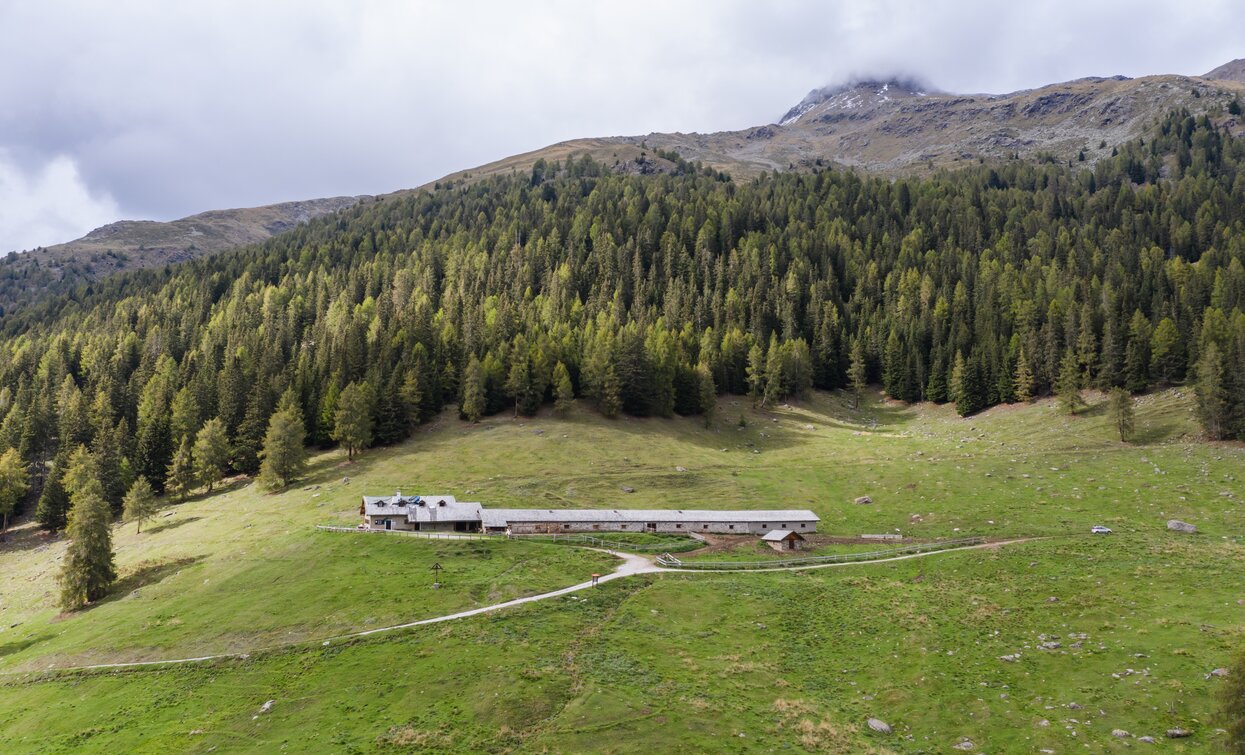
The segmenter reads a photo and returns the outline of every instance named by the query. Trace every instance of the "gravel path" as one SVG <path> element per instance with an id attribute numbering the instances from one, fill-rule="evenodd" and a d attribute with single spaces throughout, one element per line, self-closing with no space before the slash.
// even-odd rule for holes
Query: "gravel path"
<path id="1" fill-rule="evenodd" d="M 848 567 L 929 557 L 961 551 L 994 548 L 1038 538 L 1018 538 L 1018 539 L 981 544 L 943 550 L 909 554 L 869 561 L 840 562 L 768 569 L 730 570 L 684 570 L 657 566 L 646 556 L 601 549 L 591 549 L 611 554 L 623 561 L 613 572 L 599 576 L 598 584 L 634 575 L 653 573 L 675 573 L 700 575 L 730 573 L 790 571 Z M 591 580 L 557 590 L 445 615 L 384 627 L 355 632 L 322 640 L 324 647 L 341 641 L 420 626 L 461 619 L 562 596 L 593 587 Z M 119 669 L 178 664 L 185 664 L 227 659 L 245 659 L 251 654 L 235 652 L 186 658 L 87 665 L 48 669 L 53 672 L 106 669 Z M 252 652 L 276 650 L 301 642 L 258 649 Z"/>

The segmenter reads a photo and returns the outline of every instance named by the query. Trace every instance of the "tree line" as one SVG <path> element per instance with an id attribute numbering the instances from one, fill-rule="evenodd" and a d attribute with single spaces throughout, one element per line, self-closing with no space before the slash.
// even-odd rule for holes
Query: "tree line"
<path id="1" fill-rule="evenodd" d="M 540 164 L 530 172 L 438 187 L 319 219 L 265 243 L 163 269 L 121 274 L 11 312 L 0 321 L 0 449 L 11 449 L 31 481 L 12 506 L 34 503 L 40 522 L 53 529 L 66 526 L 76 490 L 66 479 L 80 448 L 93 458 L 102 498 L 115 514 L 140 477 L 157 494 L 183 495 L 232 473 L 259 474 L 273 487 L 297 478 L 306 444 L 356 451 L 407 439 L 418 424 L 453 404 L 467 420 L 503 411 L 526 414 L 581 398 L 606 415 L 693 415 L 711 411 L 716 394 L 745 394 L 764 404 L 816 388 L 854 390 L 874 382 L 898 400 L 951 402 L 965 415 L 996 404 L 1095 387 L 1129 391 L 1192 382 L 1208 437 L 1245 438 L 1245 143 L 1214 119 L 1173 112 L 1147 136 L 1093 166 L 1010 160 L 898 181 L 840 170 L 767 175 L 746 185 L 664 153 L 675 169 L 663 175 L 622 176 L 587 158 Z"/>

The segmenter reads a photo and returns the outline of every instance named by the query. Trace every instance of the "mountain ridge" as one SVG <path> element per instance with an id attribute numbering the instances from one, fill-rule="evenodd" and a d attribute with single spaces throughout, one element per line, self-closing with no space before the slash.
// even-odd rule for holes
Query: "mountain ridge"
<path id="1" fill-rule="evenodd" d="M 1146 134 L 1165 113 L 1183 107 L 1195 115 L 1222 111 L 1245 92 L 1245 58 L 1225 64 L 1200 77 L 1166 74 L 1142 77 L 1089 77 L 1003 94 L 960 94 L 945 92 L 911 74 L 882 77 L 860 77 L 843 84 L 815 88 L 775 122 L 732 131 L 705 133 L 655 132 L 645 135 L 580 138 L 561 142 L 457 172 L 392 196 L 533 168 L 539 162 L 589 156 L 617 172 L 639 174 L 677 171 L 671 153 L 747 181 L 769 171 L 808 170 L 833 166 L 893 176 L 926 173 L 992 159 L 1049 159 L 1093 165 L 1120 144 Z M 0 313 L 49 289 L 92 281 L 116 271 L 168 264 L 263 240 L 311 219 L 383 197 L 362 195 L 288 202 L 256 208 L 208 211 L 170 222 L 122 221 L 98 228 L 77 240 L 6 256 L 0 263 Z M 1243 128 L 1239 118 L 1223 124 L 1237 133 Z"/>

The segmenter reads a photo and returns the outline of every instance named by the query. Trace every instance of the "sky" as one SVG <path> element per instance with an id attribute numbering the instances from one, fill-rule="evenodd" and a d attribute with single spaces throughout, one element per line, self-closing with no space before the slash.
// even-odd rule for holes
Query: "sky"
<path id="1" fill-rule="evenodd" d="M 1090 75 L 1200 74 L 1245 53 L 1245 4 L 1238 0 L 1014 3 L 991 0 L 630 0 L 626 3 L 583 0 L 343 0 L 147 1 L 0 0 L 0 252 L 63 242 L 117 219 L 173 219 L 206 210 L 329 196 L 379 193 L 418 186 L 452 172 L 570 138 L 670 131 L 720 131 L 773 122 L 812 89 L 858 77 L 911 74 L 944 91 L 1002 93 Z"/>

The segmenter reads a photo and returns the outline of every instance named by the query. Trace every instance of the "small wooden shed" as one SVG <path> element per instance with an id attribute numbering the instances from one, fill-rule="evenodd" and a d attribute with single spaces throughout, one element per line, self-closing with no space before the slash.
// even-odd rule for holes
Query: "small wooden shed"
<path id="1" fill-rule="evenodd" d="M 789 530 L 773 530 L 762 536 L 762 541 L 775 550 L 782 551 L 788 551 L 801 550 L 806 539 L 797 532 Z"/>

